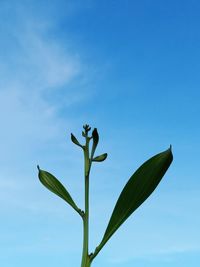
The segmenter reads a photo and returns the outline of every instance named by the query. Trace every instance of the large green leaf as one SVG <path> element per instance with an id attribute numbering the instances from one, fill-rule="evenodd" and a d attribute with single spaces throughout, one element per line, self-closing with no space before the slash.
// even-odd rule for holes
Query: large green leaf
<path id="1" fill-rule="evenodd" d="M 161 180 L 165 173 L 169 167 L 173 159 L 173 156 L 171 150 L 171 145 L 170 148 L 167 150 L 154 156 L 148 160 L 142 165 L 136 171 L 131 177 L 125 186 L 120 195 L 114 209 L 102 240 L 99 246 L 97 247 L 97 251 L 101 249 L 108 240 L 123 223 L 151 194 L 155 189 Z"/>
<path id="2" fill-rule="evenodd" d="M 70 195 L 66 189 L 59 180 L 50 173 L 46 171 L 40 169 L 38 165 L 39 174 L 38 172 L 38 175 L 39 179 L 44 186 L 51 191 L 60 197 L 64 200 L 70 205 L 79 213 L 80 213 L 80 210 L 75 203 Z"/>

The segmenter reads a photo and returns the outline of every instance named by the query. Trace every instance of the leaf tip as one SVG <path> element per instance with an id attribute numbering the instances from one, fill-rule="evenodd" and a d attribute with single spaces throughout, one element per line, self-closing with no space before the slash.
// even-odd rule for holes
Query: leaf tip
<path id="1" fill-rule="evenodd" d="M 38 171 L 40 171 L 40 168 L 38 164 L 37 167 Z"/>
<path id="2" fill-rule="evenodd" d="M 173 157 L 172 149 L 172 145 L 170 143 L 170 146 L 168 150 L 169 152 L 172 156 Z"/>
<path id="3" fill-rule="evenodd" d="M 71 133 L 71 137 L 72 143 L 75 136 Z"/>

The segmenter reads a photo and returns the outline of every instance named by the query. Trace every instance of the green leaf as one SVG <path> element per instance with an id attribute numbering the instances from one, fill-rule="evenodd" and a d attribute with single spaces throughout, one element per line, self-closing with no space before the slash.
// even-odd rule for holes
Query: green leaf
<path id="1" fill-rule="evenodd" d="M 71 141 L 75 144 L 83 148 L 83 147 L 72 133 L 71 134 Z"/>
<path id="2" fill-rule="evenodd" d="M 171 145 L 170 148 L 167 150 L 154 156 L 148 160 L 142 165 L 136 171 L 131 177 L 125 186 L 120 195 L 118 199 L 112 214 L 106 230 L 102 240 L 100 244 L 97 248 L 97 253 L 104 245 L 115 232 L 132 213 L 148 198 L 155 189 L 161 180 L 165 173 L 169 167 L 173 159 L 173 156 L 171 150 Z"/>
<path id="3" fill-rule="evenodd" d="M 94 128 L 93 132 L 92 133 L 93 143 L 91 153 L 91 159 L 93 159 L 94 154 L 99 141 L 99 137 L 97 129 L 98 128 Z"/>
<path id="4" fill-rule="evenodd" d="M 107 153 L 105 153 L 103 154 L 98 156 L 92 159 L 94 160 L 91 161 L 100 162 L 104 161 L 107 157 Z"/>
<path id="5" fill-rule="evenodd" d="M 48 189 L 60 197 L 64 200 L 70 205 L 79 213 L 80 213 L 80 210 L 75 203 L 70 195 L 66 189 L 57 178 L 56 178 L 50 173 L 46 171 L 40 169 L 39 166 L 37 166 L 39 171 L 38 176 L 41 183 Z"/>

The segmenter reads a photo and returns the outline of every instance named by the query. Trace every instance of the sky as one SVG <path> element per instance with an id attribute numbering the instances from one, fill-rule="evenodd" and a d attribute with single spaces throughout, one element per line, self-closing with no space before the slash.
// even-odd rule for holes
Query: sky
<path id="1" fill-rule="evenodd" d="M 66 187 L 79 207 L 84 208 L 83 152 L 70 141 L 71 132 L 81 141 L 82 125 L 87 123 L 98 129 L 100 138 L 97 154 L 108 152 L 108 158 L 103 163 L 95 164 L 91 170 L 90 187 L 90 232 L 89 247 L 91 253 L 101 240 L 116 201 L 123 187 L 136 169 L 147 159 L 172 145 L 174 161 L 156 190 L 147 200 L 120 228 L 112 237 L 92 263 L 93 267 L 148 267 L 197 267 L 200 263 L 200 182 L 199 178 L 200 94 L 200 48 L 200 3 L 196 0 L 140 1 L 116 0 L 87 0 L 83 1 L 73 0 L 19 0 L 0 0 L 0 210 L 0 266 L 5 267 L 66 266 L 75 267 L 80 266 L 82 249 L 82 223 L 80 217 L 64 202 L 41 185 L 37 176 L 37 163 L 43 169 L 53 173 Z"/>

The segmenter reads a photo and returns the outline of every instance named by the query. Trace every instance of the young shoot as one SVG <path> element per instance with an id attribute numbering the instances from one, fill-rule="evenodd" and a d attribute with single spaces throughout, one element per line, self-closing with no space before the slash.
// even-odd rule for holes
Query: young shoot
<path id="1" fill-rule="evenodd" d="M 124 187 L 117 201 L 112 213 L 106 229 L 100 243 L 96 247 L 92 252 L 89 252 L 89 194 L 90 172 L 93 163 L 102 162 L 107 159 L 107 152 L 100 155 L 94 155 L 99 141 L 99 135 L 97 130 L 95 127 L 90 135 L 91 126 L 86 124 L 83 127 L 82 135 L 85 141 L 82 145 L 72 133 L 71 136 L 71 141 L 83 150 L 84 160 L 84 169 L 85 197 L 84 210 L 79 208 L 65 187 L 55 176 L 48 172 L 43 170 L 38 166 L 39 173 L 38 175 L 39 179 L 44 186 L 64 200 L 79 214 L 83 223 L 83 243 L 81 267 L 90 267 L 93 261 L 104 246 L 111 237 L 135 210 L 148 198 L 158 185 L 172 162 L 173 158 L 171 146 L 167 150 L 152 157 L 142 164 L 132 175 Z M 90 150 L 90 143 L 92 143 L 92 146 Z"/>

